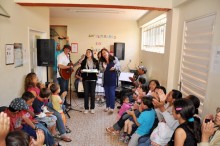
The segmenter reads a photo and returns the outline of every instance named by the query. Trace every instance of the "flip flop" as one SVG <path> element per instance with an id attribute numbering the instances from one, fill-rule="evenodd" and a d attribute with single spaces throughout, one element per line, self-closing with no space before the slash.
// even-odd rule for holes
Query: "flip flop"
<path id="1" fill-rule="evenodd" d="M 61 137 L 60 139 L 63 141 L 67 142 L 71 142 L 72 140 L 70 138 L 66 137 Z"/>
<path id="2" fill-rule="evenodd" d="M 119 135 L 119 132 L 117 131 L 112 131 L 111 134 L 115 136 L 115 135 Z"/>
<path id="3" fill-rule="evenodd" d="M 112 133 L 112 130 L 110 128 L 112 127 L 107 127 L 106 130 L 108 133 Z"/>

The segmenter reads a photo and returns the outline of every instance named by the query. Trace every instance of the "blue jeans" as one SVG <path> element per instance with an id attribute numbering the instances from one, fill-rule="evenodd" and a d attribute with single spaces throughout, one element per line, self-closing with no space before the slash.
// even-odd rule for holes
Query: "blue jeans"
<path id="1" fill-rule="evenodd" d="M 51 134 L 49 130 L 43 125 L 40 123 L 36 123 L 38 124 L 34 124 L 40 129 L 43 130 L 45 137 L 45 141 L 43 142 L 47 145 L 45 146 L 54 146 L 55 143 L 54 138 Z"/>
<path id="2" fill-rule="evenodd" d="M 104 86 L 105 93 L 106 99 L 106 107 L 109 108 L 114 109 L 115 107 L 115 92 L 116 86 Z"/>
<path id="3" fill-rule="evenodd" d="M 57 117 L 56 124 L 56 126 L 58 130 L 61 135 L 64 134 L 66 134 L 66 129 L 62 119 L 61 114 L 53 109 L 53 106 L 51 102 L 49 102 L 47 106 L 48 106 L 48 110 L 51 112 L 53 112 L 53 115 Z"/>
<path id="4" fill-rule="evenodd" d="M 90 109 L 94 109 L 95 107 L 95 95 L 96 81 L 90 81 L 86 80 L 88 81 L 83 81 L 84 93 L 84 107 L 87 111 L 89 108 L 89 96 L 90 98 Z"/>
<path id="5" fill-rule="evenodd" d="M 58 80 L 58 82 L 60 86 L 60 95 L 65 91 L 69 92 L 68 91 L 69 80 L 66 80 L 61 77 L 56 79 Z M 66 103 L 66 98 L 65 96 L 64 105 L 66 105 L 67 101 Z"/>
<path id="6" fill-rule="evenodd" d="M 144 137 L 140 137 L 138 140 L 138 146 L 151 146 L 151 141 L 149 136 L 142 136 Z"/>

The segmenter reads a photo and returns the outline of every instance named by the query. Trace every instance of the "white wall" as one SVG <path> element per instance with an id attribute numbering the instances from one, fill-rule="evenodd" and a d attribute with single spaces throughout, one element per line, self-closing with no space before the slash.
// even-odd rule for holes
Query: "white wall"
<path id="1" fill-rule="evenodd" d="M 35 8 L 22 7 L 14 3 L 13 0 L 0 1 L 0 5 L 8 12 L 11 17 L 7 18 L 2 16 L 0 16 L 0 54 L 0 82 L 1 80 L 0 87 L 0 106 L 4 105 L 8 105 L 13 98 L 21 96 L 24 90 L 24 78 L 26 74 L 30 72 L 29 54 L 28 41 L 28 28 L 33 28 L 39 30 L 43 30 L 49 34 L 49 8 L 39 8 L 35 7 Z M 5 65 L 5 44 L 12 44 L 15 43 L 22 43 L 23 49 L 23 60 L 24 65 L 21 67 L 15 68 L 15 65 Z"/>
<path id="2" fill-rule="evenodd" d="M 220 1 L 218 0 L 192 0 L 194 1 L 189 1 L 180 6 L 179 7 L 179 17 L 175 19 L 173 19 L 173 21 L 177 21 L 179 22 L 178 26 L 175 26 L 178 28 L 177 35 L 177 40 L 176 49 L 177 53 L 176 54 L 176 58 L 180 58 L 181 54 L 182 42 L 183 29 L 184 21 L 199 17 L 208 14 L 212 13 L 216 13 L 216 18 L 213 35 L 213 48 L 217 47 L 220 48 Z M 220 106 L 219 100 L 220 90 L 219 91 L 220 83 L 220 71 L 215 71 L 212 69 L 213 65 L 213 62 L 211 62 L 211 66 L 209 74 L 208 82 L 207 95 L 205 100 L 204 107 L 203 112 L 204 110 L 203 116 L 207 113 L 214 113 L 216 107 Z M 176 59 L 176 63 L 174 67 L 175 69 L 173 79 L 174 77 L 174 87 L 178 87 L 179 73 L 180 59 Z M 219 64 L 217 70 L 220 70 L 220 66 Z M 211 57 L 214 59 L 214 56 Z"/>
<path id="3" fill-rule="evenodd" d="M 143 64 L 142 65 L 146 66 L 148 70 L 147 74 L 150 80 L 151 79 L 157 79 L 161 84 L 162 85 L 166 87 L 167 85 L 167 77 L 168 69 L 167 71 L 168 66 L 169 52 L 170 46 L 169 48 L 170 29 L 171 29 L 169 24 L 168 24 L 167 27 L 167 33 L 168 35 L 166 36 L 168 39 L 165 44 L 165 52 L 164 54 L 148 52 L 141 50 L 140 51 L 140 57 L 139 62 Z M 139 27 L 160 15 L 164 13 L 165 12 L 155 11 L 151 11 L 151 12 L 147 14 L 138 21 L 138 23 Z M 171 17 L 169 16 L 172 14 L 168 13 L 168 23 L 170 22 Z M 141 32 L 141 27 L 140 30 Z"/>
<path id="4" fill-rule="evenodd" d="M 70 42 L 71 43 L 78 43 L 78 53 L 71 53 L 71 57 L 73 62 L 74 62 L 78 59 L 79 59 L 82 54 L 85 54 L 86 49 L 92 49 L 90 48 L 100 50 L 104 47 L 105 47 L 110 50 L 110 45 L 114 45 L 114 42 L 124 42 L 125 44 L 125 60 L 120 61 L 122 68 L 124 71 L 128 70 L 127 66 L 130 58 L 131 62 L 129 65 L 130 68 L 134 68 L 138 65 L 139 55 L 139 41 L 140 43 L 139 30 L 136 21 L 122 20 L 97 19 L 72 19 L 56 18 L 52 18 L 50 21 L 50 25 L 67 25 L 67 35 L 69 36 Z M 90 34 L 99 35 L 112 35 L 117 37 L 115 39 L 111 38 L 101 38 L 89 37 Z M 101 45 L 97 44 L 95 44 L 101 41 Z"/>

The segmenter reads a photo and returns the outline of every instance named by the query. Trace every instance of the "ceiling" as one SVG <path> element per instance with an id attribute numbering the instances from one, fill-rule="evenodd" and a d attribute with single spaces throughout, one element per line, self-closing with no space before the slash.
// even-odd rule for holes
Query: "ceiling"
<path id="1" fill-rule="evenodd" d="M 108 8 L 94 8 L 70 7 L 51 7 L 50 10 L 50 17 L 53 18 L 92 18 L 101 19 L 106 18 L 111 19 L 130 20 L 137 20 L 150 11 L 146 10 L 130 9 L 126 9 Z"/>

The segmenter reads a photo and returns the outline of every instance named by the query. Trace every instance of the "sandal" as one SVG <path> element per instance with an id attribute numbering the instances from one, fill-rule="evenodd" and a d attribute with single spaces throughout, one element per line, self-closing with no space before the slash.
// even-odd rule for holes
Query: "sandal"
<path id="1" fill-rule="evenodd" d="M 119 135 L 119 131 L 115 131 L 115 130 L 110 133 L 113 135 Z"/>
<path id="2" fill-rule="evenodd" d="M 106 130 L 108 133 L 112 133 L 114 131 L 110 129 L 113 127 L 107 127 Z"/>
<path id="3" fill-rule="evenodd" d="M 61 139 L 60 135 L 58 134 L 52 136 L 57 139 Z"/>
<path id="4" fill-rule="evenodd" d="M 71 142 L 72 140 L 70 138 L 66 137 L 61 137 L 60 139 L 66 142 Z"/>
<path id="5" fill-rule="evenodd" d="M 71 133 L 71 131 L 66 125 L 66 133 Z"/>

